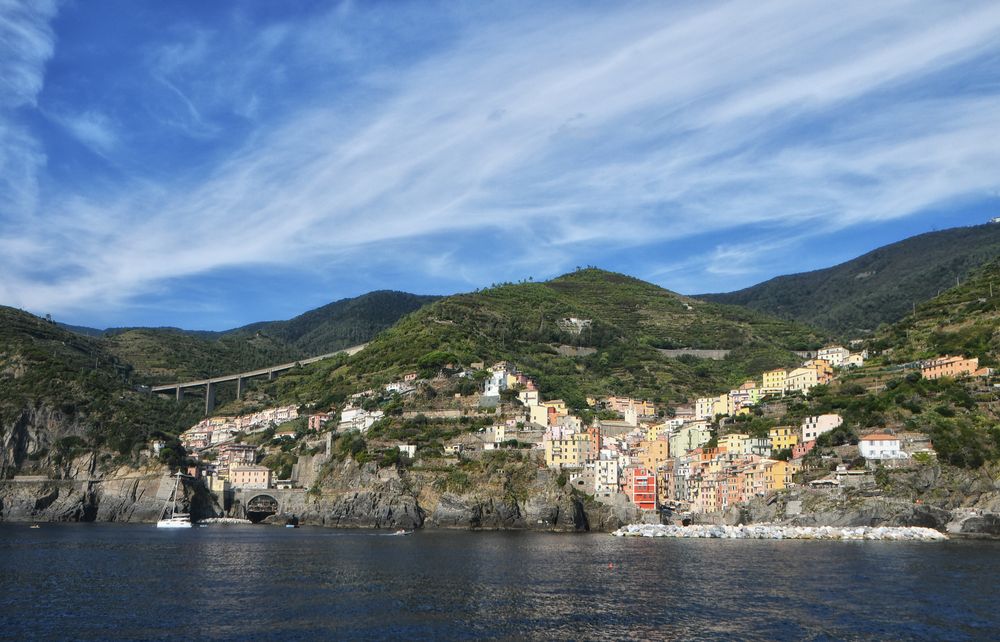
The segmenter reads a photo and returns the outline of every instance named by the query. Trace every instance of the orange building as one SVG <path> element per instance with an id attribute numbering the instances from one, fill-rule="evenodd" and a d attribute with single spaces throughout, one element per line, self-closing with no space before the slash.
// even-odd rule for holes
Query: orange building
<path id="1" fill-rule="evenodd" d="M 650 470 L 655 470 L 665 463 L 669 456 L 669 445 L 666 438 L 661 437 L 653 440 L 644 440 L 639 442 L 638 449 L 638 459 L 642 466 Z"/>
<path id="2" fill-rule="evenodd" d="M 927 379 L 936 379 L 942 377 L 949 377 L 956 378 L 966 376 L 986 376 L 991 371 L 987 368 L 980 369 L 978 358 L 967 358 L 960 356 L 947 356 L 923 362 L 921 370 L 922 376 Z"/>

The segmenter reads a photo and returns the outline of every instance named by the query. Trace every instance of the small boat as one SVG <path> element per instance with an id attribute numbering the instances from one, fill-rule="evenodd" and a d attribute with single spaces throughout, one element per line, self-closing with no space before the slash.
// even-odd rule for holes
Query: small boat
<path id="1" fill-rule="evenodd" d="M 28 528 L 33 529 L 39 529 L 40 527 L 41 526 L 37 524 L 33 524 Z"/>
<path id="2" fill-rule="evenodd" d="M 155 526 L 158 528 L 191 528 L 192 525 L 189 514 L 185 513 L 176 512 L 176 495 L 181 473 L 176 473 L 174 486 L 169 497 L 166 501 L 164 507 L 161 511 L 160 518 Z"/>
<path id="3" fill-rule="evenodd" d="M 392 533 L 393 536 L 401 536 L 408 535 L 412 534 L 413 531 L 407 531 L 404 529 L 400 529 Z"/>

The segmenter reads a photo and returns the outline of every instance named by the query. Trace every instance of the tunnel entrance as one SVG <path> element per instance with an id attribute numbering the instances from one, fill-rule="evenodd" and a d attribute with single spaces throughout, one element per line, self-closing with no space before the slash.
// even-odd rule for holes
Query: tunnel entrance
<path id="1" fill-rule="evenodd" d="M 268 495 L 257 495 L 248 502 L 246 509 L 247 519 L 254 523 L 259 523 L 268 517 L 277 513 L 279 505 L 276 499 Z"/>

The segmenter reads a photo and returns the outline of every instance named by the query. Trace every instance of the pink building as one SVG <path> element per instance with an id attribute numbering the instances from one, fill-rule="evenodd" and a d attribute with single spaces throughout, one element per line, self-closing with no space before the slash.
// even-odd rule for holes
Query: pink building
<path id="1" fill-rule="evenodd" d="M 791 459 L 799 459 L 812 450 L 816 445 L 816 440 L 811 440 L 794 445 L 791 450 L 792 452 Z"/>
<path id="2" fill-rule="evenodd" d="M 319 414 L 310 415 L 308 419 L 308 426 L 309 430 L 321 431 L 326 423 L 330 421 L 332 417 L 332 413 L 317 413 Z"/>

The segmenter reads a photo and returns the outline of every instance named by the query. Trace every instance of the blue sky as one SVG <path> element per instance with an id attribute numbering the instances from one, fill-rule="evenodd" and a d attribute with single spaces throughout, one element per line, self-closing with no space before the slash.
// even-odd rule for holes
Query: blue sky
<path id="1" fill-rule="evenodd" d="M 1000 211 L 1000 5 L 995 2 L 550 2 L 416 2 L 270 3 L 0 0 L 0 302 L 86 326 L 164 325 L 218 330 L 258 320 L 288 317 L 338 298 L 383 288 L 449 294 L 508 280 L 544 279 L 588 264 L 625 272 L 684 293 L 735 290 L 777 275 L 831 265 L 915 233 L 983 222 Z"/>

